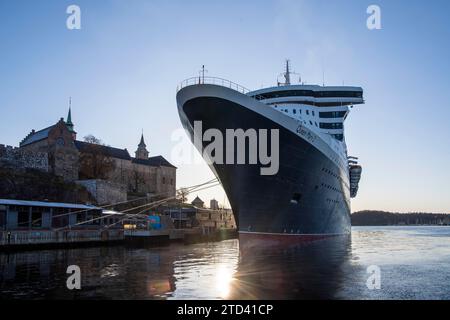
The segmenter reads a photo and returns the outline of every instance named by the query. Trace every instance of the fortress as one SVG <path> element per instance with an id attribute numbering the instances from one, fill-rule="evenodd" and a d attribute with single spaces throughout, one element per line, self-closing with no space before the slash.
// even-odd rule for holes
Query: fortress
<path id="1" fill-rule="evenodd" d="M 130 156 L 128 150 L 104 145 L 96 141 L 82 141 L 78 140 L 71 117 L 70 107 L 66 122 L 62 117 L 56 124 L 40 130 L 32 130 L 20 143 L 18 148 L 0 145 L 0 165 L 6 165 L 18 168 L 30 168 L 48 172 L 61 177 L 68 182 L 75 182 L 84 186 L 97 200 L 99 204 L 109 203 L 125 200 L 130 196 L 155 195 L 163 198 L 175 196 L 176 190 L 176 167 L 171 164 L 162 156 L 156 156 L 150 157 L 142 134 L 134 157 Z"/>

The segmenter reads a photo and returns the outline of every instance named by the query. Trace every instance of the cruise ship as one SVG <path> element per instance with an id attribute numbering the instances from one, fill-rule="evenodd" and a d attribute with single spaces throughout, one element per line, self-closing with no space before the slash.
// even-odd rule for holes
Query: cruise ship
<path id="1" fill-rule="evenodd" d="M 345 140 L 344 124 L 352 107 L 364 103 L 363 88 L 351 86 L 339 86 L 311 85 L 300 82 L 295 84 L 291 83 L 292 74 L 288 60 L 284 72 L 280 75 L 275 86 L 252 91 L 230 81 L 220 78 L 200 76 L 185 80 L 178 86 L 176 99 L 181 122 L 197 149 L 202 153 L 209 142 L 202 138 L 200 144 L 196 143 L 195 124 L 201 122 L 201 135 L 209 129 L 219 130 L 225 138 L 227 130 L 255 130 L 260 133 L 260 128 L 278 132 L 278 146 L 270 151 L 278 151 L 279 163 L 276 173 L 267 175 L 261 174 L 262 163 L 232 163 L 207 161 L 226 193 L 233 210 L 239 231 L 239 239 L 258 245 L 261 241 L 265 244 L 294 243 L 334 236 L 350 234 L 350 198 L 356 196 L 362 169 L 358 162 L 358 158 L 349 156 Z M 251 158 L 249 145 L 245 152 L 245 159 Z"/>

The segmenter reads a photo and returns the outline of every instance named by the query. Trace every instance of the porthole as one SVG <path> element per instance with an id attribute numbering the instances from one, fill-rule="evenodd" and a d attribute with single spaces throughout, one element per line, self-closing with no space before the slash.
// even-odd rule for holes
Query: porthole
<path id="1" fill-rule="evenodd" d="M 300 201 L 302 197 L 303 196 L 299 193 L 294 193 L 292 197 L 291 203 L 296 204 L 298 204 Z"/>

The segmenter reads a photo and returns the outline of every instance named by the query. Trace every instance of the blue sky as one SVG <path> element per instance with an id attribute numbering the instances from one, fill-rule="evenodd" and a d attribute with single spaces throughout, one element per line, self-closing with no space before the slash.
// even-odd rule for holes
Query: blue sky
<path id="1" fill-rule="evenodd" d="M 327 85 L 356 85 L 364 87 L 366 104 L 353 109 L 346 123 L 346 137 L 350 155 L 359 156 L 363 171 L 359 195 L 352 203 L 352 210 L 377 209 L 400 211 L 429 211 L 450 212 L 450 64 L 448 60 L 450 55 L 450 1 L 440 1 L 312 1 L 173 1 L 116 0 L 80 1 L 26 1 L 0 0 L 0 143 L 15 145 L 31 130 L 45 127 L 66 116 L 69 95 L 73 100 L 73 120 L 80 137 L 93 133 L 107 144 L 135 151 L 142 128 L 152 155 L 162 154 L 169 160 L 174 143 L 170 135 L 181 126 L 176 109 L 175 88 L 181 80 L 196 75 L 204 63 L 210 75 L 230 79 L 252 89 L 275 84 L 277 75 L 282 71 L 284 58 L 290 58 L 295 69 L 305 82 L 321 84 L 323 68 Z M 208 180 L 212 175 L 206 165 L 181 165 L 178 171 L 178 186 L 188 186 Z M 380 5 L 382 15 L 382 30 L 369 31 L 366 26 L 367 8 L 371 4 Z M 82 30 L 66 29 L 66 7 L 72 4 L 80 5 Z M 219 187 L 198 194 L 206 200 L 215 197 L 222 203 L 225 195 Z"/>

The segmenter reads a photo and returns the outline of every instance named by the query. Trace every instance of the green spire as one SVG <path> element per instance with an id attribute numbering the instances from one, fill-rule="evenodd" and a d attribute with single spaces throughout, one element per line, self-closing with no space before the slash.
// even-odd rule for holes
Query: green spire
<path id="1" fill-rule="evenodd" d="M 67 125 L 73 126 L 73 124 L 71 120 L 71 108 L 69 108 L 67 119 Z"/>
<path id="2" fill-rule="evenodd" d="M 70 132 L 74 132 L 74 124 L 72 123 L 71 116 L 71 98 L 69 98 L 69 109 L 67 118 L 66 125 L 68 128 Z"/>

